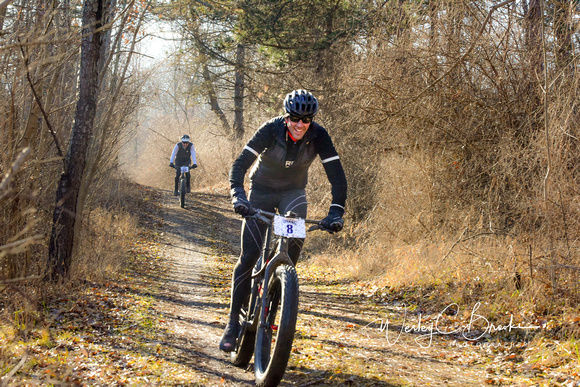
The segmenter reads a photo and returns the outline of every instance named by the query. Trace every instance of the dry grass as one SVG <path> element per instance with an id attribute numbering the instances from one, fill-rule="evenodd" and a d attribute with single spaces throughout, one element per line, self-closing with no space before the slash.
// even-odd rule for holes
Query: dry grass
<path id="1" fill-rule="evenodd" d="M 573 102 L 578 96 L 578 69 L 570 67 L 565 78 L 558 69 L 550 67 L 547 110 L 542 100 L 541 80 L 534 76 L 533 61 L 513 59 L 527 48 L 516 25 L 497 23 L 475 40 L 482 21 L 476 3 L 465 4 L 433 3 L 435 14 L 420 14 L 424 19 L 392 19 L 399 32 L 393 35 L 379 28 L 368 36 L 358 52 L 343 52 L 343 72 L 335 78 L 341 92 L 334 96 L 335 113 L 329 126 L 349 178 L 349 199 L 347 205 L 347 229 L 342 237 L 336 239 L 334 259 L 318 256 L 325 242 L 315 237 L 306 247 L 316 258 L 313 263 L 329 268 L 329 278 L 364 279 L 387 291 L 436 287 L 450 289 L 440 294 L 443 303 L 456 299 L 464 302 L 485 301 L 500 309 L 515 311 L 522 308 L 531 313 L 562 313 L 578 304 L 578 274 L 580 270 L 578 185 L 580 173 L 578 158 L 578 110 Z M 311 177 L 312 207 L 322 209 L 329 200 L 324 173 L 318 168 Z M 518 8 L 499 9 L 493 17 L 511 18 Z M 472 44 L 476 48 L 467 58 L 460 57 Z M 398 10 L 404 14 L 417 16 L 411 8 Z M 435 24 L 421 24 L 426 19 Z"/>
<path id="2" fill-rule="evenodd" d="M 126 264 L 131 246 L 135 243 L 139 230 L 138 225 L 139 209 L 149 200 L 141 189 L 131 183 L 112 181 L 109 186 L 117 186 L 118 190 L 103 190 L 98 203 L 92 203 L 96 207 L 86 214 L 83 228 L 70 277 L 65 284 L 46 283 L 42 281 L 42 259 L 47 252 L 35 249 L 33 259 L 38 260 L 39 275 L 28 281 L 7 282 L 0 285 L 0 319 L 6 335 L 12 336 L 27 335 L 29 331 L 44 323 L 46 316 L 42 316 L 44 305 L 51 300 L 66 297 L 70 289 L 87 280 L 102 280 L 116 272 Z"/>
<path id="3" fill-rule="evenodd" d="M 99 208 L 91 213 L 84 230 L 84 239 L 79 248 L 77 259 L 74 263 L 72 270 L 76 278 L 85 278 L 93 280 L 101 279 L 109 273 L 116 272 L 122 267 L 125 261 L 129 247 L 134 243 L 138 233 L 138 215 L 125 212 L 110 212 Z"/>

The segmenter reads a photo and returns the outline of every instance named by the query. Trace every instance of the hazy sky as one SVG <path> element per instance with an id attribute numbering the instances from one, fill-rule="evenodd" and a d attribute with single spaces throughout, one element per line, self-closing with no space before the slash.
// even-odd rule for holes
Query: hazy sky
<path id="1" fill-rule="evenodd" d="M 157 23 L 147 25 L 146 30 L 147 35 L 141 42 L 141 51 L 145 56 L 145 62 L 151 62 L 156 63 L 165 59 L 169 53 L 173 51 L 176 43 L 175 40 L 177 36 L 172 30 L 170 24 L 157 22 Z"/>

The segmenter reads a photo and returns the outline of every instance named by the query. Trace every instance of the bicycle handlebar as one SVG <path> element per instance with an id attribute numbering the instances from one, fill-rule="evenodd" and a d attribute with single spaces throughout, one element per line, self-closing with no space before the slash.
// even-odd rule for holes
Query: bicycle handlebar
<path id="1" fill-rule="evenodd" d="M 271 220 L 276 216 L 280 216 L 292 219 L 293 218 L 300 218 L 296 216 L 290 216 L 282 215 L 258 209 L 255 209 L 256 213 L 261 215 Z M 316 220 L 304 219 L 306 223 L 312 224 L 316 224 L 316 225 L 320 223 L 320 221 Z M 253 215 L 249 216 L 252 217 Z"/>
<path id="2" fill-rule="evenodd" d="M 286 217 L 291 219 L 294 218 L 299 218 L 297 217 L 291 217 L 257 209 L 254 210 L 257 211 L 253 215 L 245 216 L 245 218 L 252 218 L 260 221 L 267 224 L 271 224 L 275 216 L 279 216 Z M 314 231 L 319 230 L 326 231 L 332 234 L 334 231 L 327 228 L 322 225 L 321 221 L 308 219 L 304 219 L 306 224 L 314 224 L 307 231 Z"/>

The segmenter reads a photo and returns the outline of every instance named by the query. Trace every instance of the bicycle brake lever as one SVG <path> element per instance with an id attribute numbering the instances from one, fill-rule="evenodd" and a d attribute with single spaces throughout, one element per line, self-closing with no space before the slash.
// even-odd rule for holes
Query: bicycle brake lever
<path id="1" fill-rule="evenodd" d="M 271 223 L 270 219 L 263 215 L 258 212 L 257 212 L 252 215 L 248 216 L 245 217 L 248 218 L 252 218 L 257 220 L 261 222 L 266 224 L 270 224 Z"/>
<path id="2" fill-rule="evenodd" d="M 334 234 L 334 231 L 331 230 L 326 228 L 321 224 L 320 223 L 315 225 L 314 225 L 309 228 L 308 230 L 309 232 L 319 230 L 329 232 L 330 234 Z"/>

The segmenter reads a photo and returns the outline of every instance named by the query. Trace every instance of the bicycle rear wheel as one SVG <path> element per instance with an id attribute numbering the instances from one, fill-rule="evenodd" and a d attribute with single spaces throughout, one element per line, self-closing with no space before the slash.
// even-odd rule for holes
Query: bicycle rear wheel
<path id="1" fill-rule="evenodd" d="M 252 327 L 252 319 L 254 314 L 253 310 L 256 302 L 254 297 L 252 302 L 252 306 L 247 305 L 249 301 L 245 302 L 240 313 L 239 319 L 241 328 L 238 338 L 238 343 L 236 351 L 230 353 L 231 360 L 234 365 L 243 368 L 248 365 L 253 355 L 254 349 L 256 332 L 255 331 L 255 327 Z"/>
<path id="2" fill-rule="evenodd" d="M 185 197 L 187 188 L 186 183 L 186 179 L 182 177 L 180 180 L 180 204 L 181 208 L 184 208 L 185 204 Z"/>
<path id="3" fill-rule="evenodd" d="M 295 330 L 298 308 L 298 280 L 295 268 L 289 265 L 280 265 L 271 276 L 268 286 L 267 301 L 267 309 L 260 312 L 265 314 L 265 318 L 261 319 L 257 331 L 255 357 L 255 374 L 257 386 L 277 386 L 284 374 L 291 351 Z"/>

